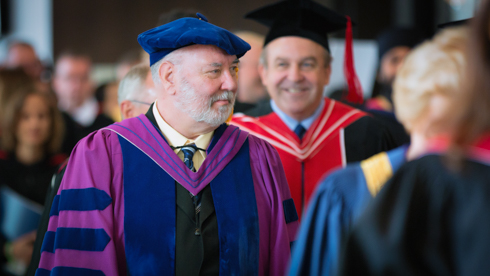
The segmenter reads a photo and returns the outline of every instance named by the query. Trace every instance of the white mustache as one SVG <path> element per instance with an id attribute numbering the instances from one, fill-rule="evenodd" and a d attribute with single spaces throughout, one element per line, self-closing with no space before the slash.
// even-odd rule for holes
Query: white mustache
<path id="1" fill-rule="evenodd" d="M 231 103 L 233 101 L 234 97 L 234 93 L 231 91 L 226 91 L 221 94 L 213 96 L 211 99 L 211 104 L 212 104 L 217 101 L 226 100 L 227 100 Z"/>

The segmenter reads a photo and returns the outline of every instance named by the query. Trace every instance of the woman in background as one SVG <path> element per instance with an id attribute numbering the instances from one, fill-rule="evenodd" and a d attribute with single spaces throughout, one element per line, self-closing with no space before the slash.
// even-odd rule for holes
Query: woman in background
<path id="1" fill-rule="evenodd" d="M 3 189 L 7 188 L 25 200 L 42 205 L 44 201 L 51 179 L 57 168 L 66 158 L 66 156 L 58 154 L 63 136 L 63 125 L 62 118 L 51 95 L 33 90 L 20 89 L 13 92 L 4 106 L 2 117 L 2 133 L 0 157 L 0 183 Z M 21 267 L 29 263 L 32 253 L 32 245 L 35 239 L 35 230 L 14 240 L 8 240 L 2 235 L 3 252 L 10 263 L 22 263 Z"/>
<path id="2" fill-rule="evenodd" d="M 397 118 L 410 135 L 411 143 L 389 151 L 380 153 L 360 162 L 350 164 L 346 167 L 330 174 L 319 184 L 304 216 L 297 239 L 294 244 L 289 275 L 335 275 L 338 267 L 339 254 L 349 232 L 368 205 L 383 186 L 404 163 L 418 158 L 428 151 L 434 141 L 441 141 L 449 130 L 440 126 L 440 122 L 445 119 L 451 99 L 462 92 L 461 88 L 465 77 L 463 69 L 466 67 L 465 48 L 469 33 L 466 27 L 445 29 L 432 40 L 421 44 L 409 54 L 400 70 L 398 70 L 394 87 L 393 100 Z"/>
<path id="3" fill-rule="evenodd" d="M 468 39 L 466 84 L 451 102 L 451 107 L 443 123 L 455 130 L 451 138 L 451 147 L 449 151 L 444 148 L 435 149 L 438 153 L 431 154 L 404 165 L 384 187 L 368 209 L 359 220 L 348 240 L 341 266 L 341 275 L 488 275 L 490 270 L 490 71 L 490 1 L 483 1 L 476 17 L 471 20 L 471 31 Z"/>

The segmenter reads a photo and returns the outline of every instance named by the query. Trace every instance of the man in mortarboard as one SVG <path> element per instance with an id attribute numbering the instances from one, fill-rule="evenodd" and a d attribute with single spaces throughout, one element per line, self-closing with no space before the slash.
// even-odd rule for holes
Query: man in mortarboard
<path id="1" fill-rule="evenodd" d="M 391 148 L 391 138 L 385 129 L 380 127 L 373 119 L 361 111 L 324 97 L 322 88 L 329 83 L 331 69 L 330 65 L 331 57 L 326 33 L 344 28 L 351 23 L 346 17 L 338 14 L 312 1 L 282 1 L 250 13 L 245 17 L 254 19 L 271 27 L 266 37 L 260 65 L 261 78 L 272 99 L 249 112 L 249 116 L 235 116 L 232 123 L 271 143 L 278 151 L 284 166 L 289 186 L 298 212 L 302 212 L 303 208 L 308 201 L 322 175 L 349 162 L 363 160 L 377 153 Z M 351 49 L 349 50 L 351 64 L 347 67 L 348 81 L 352 94 L 347 97 L 362 103 L 361 93 L 353 71 Z"/>
<path id="2" fill-rule="evenodd" d="M 147 113 L 112 125 L 91 134 L 79 143 L 71 156 L 52 209 L 48 231 L 45 236 L 38 274 L 46 275 L 284 275 L 290 255 L 290 245 L 296 233 L 298 218 L 277 151 L 266 142 L 236 127 L 224 123 L 231 114 L 236 95 L 238 59 L 251 48 L 248 44 L 228 31 L 208 23 L 204 18 L 182 18 L 139 34 L 138 41 L 149 54 L 152 74 L 158 98 L 150 107 Z"/>

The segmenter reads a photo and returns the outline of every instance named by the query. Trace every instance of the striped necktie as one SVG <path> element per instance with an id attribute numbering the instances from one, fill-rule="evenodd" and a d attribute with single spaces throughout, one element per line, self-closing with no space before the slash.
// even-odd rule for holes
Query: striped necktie
<path id="1" fill-rule="evenodd" d="M 186 166 L 191 170 L 194 172 L 196 172 L 193 161 L 193 157 L 197 150 L 197 149 L 196 145 L 192 143 L 181 147 L 181 149 L 184 155 L 184 159 L 183 161 Z M 201 208 L 201 193 L 199 193 L 195 196 L 190 193 L 189 194 L 193 200 L 193 201 L 195 208 L 195 217 L 196 223 L 195 236 L 200 235 L 199 219 L 199 215 Z"/>
<path id="2" fill-rule="evenodd" d="M 196 148 L 195 144 L 191 144 L 181 147 L 181 149 L 184 155 L 184 159 L 183 161 L 188 168 L 194 172 L 196 172 L 193 161 L 193 157 L 196 151 L 197 151 L 197 146 Z"/>

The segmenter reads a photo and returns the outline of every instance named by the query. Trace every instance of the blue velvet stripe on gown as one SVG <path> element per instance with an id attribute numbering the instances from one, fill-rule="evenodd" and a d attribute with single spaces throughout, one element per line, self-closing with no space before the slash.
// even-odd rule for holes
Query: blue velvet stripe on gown
<path id="1" fill-rule="evenodd" d="M 125 216 L 124 223 L 127 270 L 129 275 L 174 275 L 175 271 L 175 224 L 176 220 L 175 213 L 175 180 L 157 165 L 154 161 L 125 139 L 120 137 L 119 139 L 123 153 L 124 177 L 124 200 Z"/>
<path id="2" fill-rule="evenodd" d="M 220 275 L 258 275 L 259 253 L 259 227 L 257 206 L 250 164 L 249 147 L 248 140 L 242 146 L 240 150 L 235 157 L 227 166 L 211 183 L 211 187 L 218 223 L 218 227 L 220 243 Z"/>

